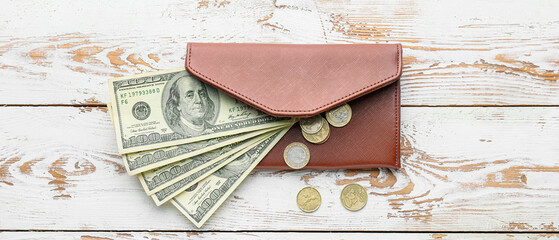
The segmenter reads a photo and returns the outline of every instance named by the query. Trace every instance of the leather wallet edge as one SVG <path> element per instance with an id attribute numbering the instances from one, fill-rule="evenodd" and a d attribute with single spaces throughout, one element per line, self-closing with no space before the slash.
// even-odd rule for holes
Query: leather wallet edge
<path id="1" fill-rule="evenodd" d="M 215 80 L 192 67 L 192 46 L 198 44 L 205 44 L 203 43 L 187 43 L 187 50 L 185 62 L 185 69 L 191 74 L 203 80 L 207 83 L 256 108 L 272 116 L 285 117 L 309 117 L 334 108 L 342 104 L 382 88 L 398 80 L 402 73 L 402 45 L 398 43 L 393 45 L 396 47 L 396 72 L 384 79 L 379 80 L 362 89 L 360 89 L 349 94 L 334 101 L 317 108 L 308 110 L 301 112 L 295 112 L 287 110 L 273 109 L 259 102 L 254 100 L 245 94 L 239 92 Z"/>
<path id="2" fill-rule="evenodd" d="M 396 150 L 395 157 L 395 166 L 393 166 L 397 169 L 401 168 L 401 156 L 400 158 L 401 150 L 400 146 L 401 138 L 400 126 L 401 124 L 401 107 L 400 86 L 400 81 L 399 77 L 396 81 L 396 90 L 395 97 L 396 101 L 395 118 L 395 139 L 395 152 Z"/>

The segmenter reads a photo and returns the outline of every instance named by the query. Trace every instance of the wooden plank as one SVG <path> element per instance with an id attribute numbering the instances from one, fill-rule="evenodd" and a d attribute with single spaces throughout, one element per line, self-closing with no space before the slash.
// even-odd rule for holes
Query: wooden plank
<path id="1" fill-rule="evenodd" d="M 559 108 L 553 107 L 456 108 L 434 107 L 404 107 L 402 111 L 401 143 L 403 170 L 380 169 L 325 171 L 257 171 L 252 173 L 206 224 L 203 230 L 266 230 L 397 231 L 557 231 L 559 222 L 559 171 Z M 169 204 L 158 208 L 144 192 L 136 178 L 127 176 L 117 152 L 113 131 L 106 108 L 74 107 L 6 107 L 0 109 L 0 184 L 0 230 L 172 230 L 187 231 L 196 228 Z M 348 183 L 358 183 L 365 187 L 369 195 L 368 205 L 360 212 L 349 212 L 342 207 L 338 197 L 342 188 Z M 310 214 L 301 212 L 295 202 L 296 193 L 305 186 L 313 186 L 320 191 L 323 200 L 321 208 Z"/>
<path id="2" fill-rule="evenodd" d="M 183 1 L 171 0 L 165 2 L 140 0 L 81 2 L 78 9 L 73 1 L 66 0 L 48 1 L 33 0 L 29 1 L 8 1 L 0 11 L 0 57 L 1 85 L 0 104 L 104 104 L 108 101 L 106 81 L 110 77 L 183 66 L 186 42 L 279 42 L 302 43 L 404 43 L 404 73 L 402 79 L 402 104 L 410 106 L 439 105 L 557 105 L 559 101 L 559 26 L 558 2 L 553 0 L 541 1 L 536 4 L 526 1 L 453 1 L 436 2 L 408 0 L 404 1 L 315 1 L 311 0 L 299 1 L 236 1 L 214 0 Z"/>
<path id="3" fill-rule="evenodd" d="M 160 240 L 173 239 L 238 239 L 243 240 L 266 239 L 270 240 L 299 239 L 344 239 L 348 240 L 377 239 L 390 239 L 403 240 L 407 239 L 418 240 L 467 239 L 471 240 L 480 239 L 491 239 L 495 240 L 508 239 L 528 239 L 532 240 L 545 239 L 555 239 L 559 237 L 559 234 L 516 234 L 512 233 L 508 234 L 498 233 L 473 234 L 469 233 L 446 233 L 442 234 L 438 233 L 312 233 L 290 232 L 283 233 L 269 232 L 0 232 L 0 237 L 5 240 L 36 240 L 51 239 L 64 240 L 68 239 L 95 240 L 156 239 Z"/>

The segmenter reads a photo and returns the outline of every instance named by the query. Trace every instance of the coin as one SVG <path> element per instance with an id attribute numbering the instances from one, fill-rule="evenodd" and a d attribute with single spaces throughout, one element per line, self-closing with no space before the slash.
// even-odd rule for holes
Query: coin
<path id="1" fill-rule="evenodd" d="M 345 104 L 341 106 L 329 111 L 325 113 L 327 121 L 333 126 L 336 127 L 342 127 L 347 125 L 351 119 L 352 115 L 352 111 L 350 106 L 347 104 Z"/>
<path id="2" fill-rule="evenodd" d="M 340 197 L 342 203 L 345 208 L 351 211 L 356 211 L 360 210 L 366 205 L 368 197 L 367 193 L 363 187 L 361 185 L 357 184 L 348 184 L 342 191 Z"/>
<path id="3" fill-rule="evenodd" d="M 305 144 L 298 142 L 293 142 L 286 147 L 284 151 L 284 160 L 286 164 L 290 167 L 294 169 L 299 169 L 305 167 L 308 163 L 310 159 L 310 152 L 308 148 Z"/>
<path id="4" fill-rule="evenodd" d="M 321 203 L 321 198 L 320 193 L 314 188 L 310 187 L 306 187 L 302 189 L 298 192 L 297 199 L 297 203 L 299 207 L 302 211 L 310 213 L 315 211 L 320 207 Z"/>
<path id="5" fill-rule="evenodd" d="M 325 139 L 318 143 L 318 144 L 322 144 L 326 142 L 328 140 L 330 136 L 330 132 L 329 131 Z"/>
<path id="6" fill-rule="evenodd" d="M 314 134 L 320 131 L 322 128 L 324 124 L 323 119 L 320 115 L 315 115 L 315 116 L 308 118 L 303 118 L 299 121 L 302 131 L 309 134 Z"/>
<path id="7" fill-rule="evenodd" d="M 329 137 L 330 133 L 330 129 L 327 121 L 323 118 L 322 117 L 323 124 L 322 128 L 317 133 L 313 134 L 309 134 L 303 131 L 303 137 L 308 141 L 315 144 L 321 144 L 325 142 Z"/>

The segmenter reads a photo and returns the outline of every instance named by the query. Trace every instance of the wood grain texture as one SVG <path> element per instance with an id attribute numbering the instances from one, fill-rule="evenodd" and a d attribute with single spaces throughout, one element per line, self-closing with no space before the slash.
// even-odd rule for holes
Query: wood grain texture
<path id="1" fill-rule="evenodd" d="M 323 240 L 328 239 L 360 240 L 367 239 L 404 240 L 408 239 L 415 240 L 442 240 L 465 239 L 469 240 L 484 239 L 500 240 L 513 239 L 528 239 L 532 240 L 549 239 L 557 239 L 559 234 L 492 234 L 444 233 L 446 234 L 434 233 L 299 233 L 295 232 L 279 233 L 245 232 L 0 232 L 0 237 L 4 240 L 42 240 L 46 239 L 67 240 L 116 240 L 139 239 L 159 240 L 176 239 L 190 239 L 195 240 L 199 239 L 246 240 L 255 240 L 259 239 L 274 240 L 297 239 L 319 239 Z"/>
<path id="2" fill-rule="evenodd" d="M 552 0 L 537 1 L 431 1 L 258 0 L 242 1 L 214 0 L 181 1 L 173 0 L 25 1 L 5 0 L 0 11 L 0 105 L 78 105 L 82 107 L 0 107 L 0 230 L 45 230 L 49 232 L 0 232 L 0 239 L 175 239 L 179 238 L 208 239 L 220 238 L 239 239 L 331 238 L 360 239 L 376 238 L 393 239 L 555 239 L 557 234 L 373 233 L 337 233 L 333 234 L 285 232 L 182 232 L 197 229 L 170 205 L 156 208 L 135 178 L 127 176 L 117 153 L 114 135 L 106 109 L 101 106 L 108 102 L 107 79 L 112 77 L 183 66 L 186 42 L 358 43 L 402 43 L 404 47 L 404 69 L 402 79 L 402 105 L 402 117 L 401 144 L 403 170 L 376 169 L 327 171 L 256 171 L 240 186 L 202 230 L 249 231 L 442 231 L 559 232 L 559 138 L 559 107 L 439 107 L 444 106 L 559 106 L 559 2 Z M 347 212 L 339 201 L 339 192 L 348 183 L 360 183 L 369 193 L 369 204 L 360 212 Z M 311 185 L 322 193 L 322 207 L 311 215 L 299 211 L 294 201 L 298 190 Z M 440 106 L 435 108 L 410 106 Z"/>
<path id="3" fill-rule="evenodd" d="M 403 170 L 376 169 L 327 171 L 257 171 L 252 173 L 207 223 L 203 230 L 248 230 L 415 231 L 541 231 L 556 232 L 559 227 L 559 175 L 559 107 L 499 107 L 487 108 L 403 107 L 402 112 L 401 148 Z M 113 131 L 106 108 L 76 107 L 6 107 L 0 109 L 0 160 L 0 230 L 173 230 L 186 231 L 196 228 L 169 204 L 157 208 L 145 193 L 136 178 L 127 176 L 117 152 Z M 358 183 L 365 187 L 369 195 L 368 204 L 359 212 L 347 212 L 338 200 L 341 188 L 350 183 Z M 305 186 L 313 186 L 321 192 L 323 203 L 315 213 L 305 214 L 298 209 L 295 200 L 296 193 Z"/>
<path id="4" fill-rule="evenodd" d="M 169 0 L 165 1 L 129 0 L 118 1 L 102 0 L 93 2 L 61 0 L 46 2 L 38 0 L 22 1 L 7 0 L 0 11 L 0 104 L 72 104 L 99 105 L 108 102 L 106 81 L 110 77 L 183 66 L 186 42 L 359 43 L 388 43 L 401 42 L 404 46 L 404 72 L 402 78 L 402 104 L 409 106 L 444 105 L 559 105 L 559 16 L 556 12 L 559 2 L 553 0 L 539 1 L 537 5 L 529 1 L 413 1 L 366 1 L 316 1 L 312 0 L 242 1 L 212 0 L 185 1 Z"/>

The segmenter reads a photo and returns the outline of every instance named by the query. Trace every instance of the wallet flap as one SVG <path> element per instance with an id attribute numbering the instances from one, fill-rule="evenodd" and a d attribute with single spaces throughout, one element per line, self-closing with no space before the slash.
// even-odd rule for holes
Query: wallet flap
<path id="1" fill-rule="evenodd" d="M 330 109 L 363 95 L 376 90 L 393 82 L 400 77 L 402 68 L 401 44 L 351 44 L 329 45 L 277 44 L 219 43 L 188 43 L 185 69 L 207 83 L 270 115 L 290 117 L 309 117 Z"/>

